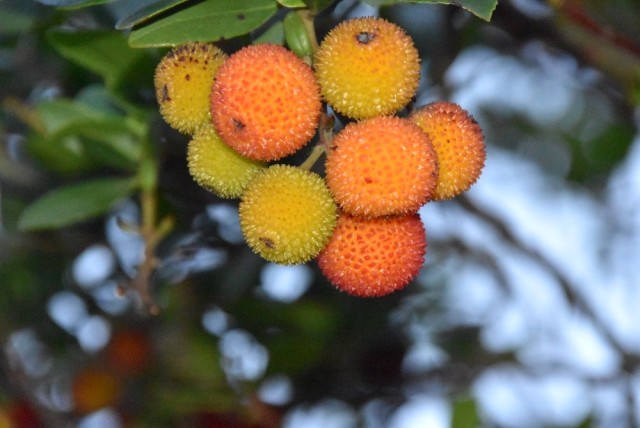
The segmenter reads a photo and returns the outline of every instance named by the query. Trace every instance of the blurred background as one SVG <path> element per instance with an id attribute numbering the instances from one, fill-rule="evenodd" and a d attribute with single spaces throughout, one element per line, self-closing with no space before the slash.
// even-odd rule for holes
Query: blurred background
<path id="1" fill-rule="evenodd" d="M 420 276 L 402 291 L 380 299 L 358 299 L 338 292 L 320 275 L 316 265 L 281 266 L 264 262 L 244 245 L 237 220 L 237 201 L 222 200 L 199 188 L 188 175 L 185 158 L 187 140 L 164 125 L 158 114 L 153 87 L 153 69 L 167 48 L 129 48 L 125 37 L 134 5 L 123 0 L 69 11 L 30 1 L 0 0 L 0 427 L 540 427 L 631 427 L 640 425 L 640 147 L 638 104 L 640 100 L 640 7 L 638 0 L 500 0 L 490 23 L 456 6 L 423 3 L 381 7 L 349 0 L 334 2 L 315 19 L 319 38 L 341 20 L 358 15 L 380 15 L 403 26 L 413 37 L 422 57 L 423 75 L 414 107 L 436 100 L 452 100 L 473 114 L 485 132 L 487 159 L 482 177 L 468 193 L 449 201 L 427 204 L 420 212 L 427 231 L 428 251 Z M 253 40 L 283 41 L 278 13 L 248 35 L 221 42 L 229 51 Z M 73 184 L 65 203 L 25 212 L 42 194 Z M 134 176 L 152 184 L 132 193 L 126 183 Z M 149 205 L 156 220 L 147 220 Z"/>

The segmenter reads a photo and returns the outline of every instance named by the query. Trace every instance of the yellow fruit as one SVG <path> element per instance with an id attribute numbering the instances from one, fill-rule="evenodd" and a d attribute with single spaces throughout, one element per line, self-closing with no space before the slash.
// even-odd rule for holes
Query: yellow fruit
<path id="1" fill-rule="evenodd" d="M 227 55 L 213 44 L 194 42 L 178 46 L 169 52 L 160 62 L 156 68 L 154 79 L 156 96 L 162 117 L 171 127 L 185 134 L 192 134 L 200 126 L 210 122 L 209 96 L 217 69 L 226 60 Z"/>
<path id="2" fill-rule="evenodd" d="M 188 166 L 190 174 L 199 185 L 223 198 L 239 198 L 247 184 L 256 173 L 264 168 L 264 164 L 241 156 L 222 141 L 211 124 L 209 124 L 198 129 L 189 143 L 187 154 Z"/>
<path id="3" fill-rule="evenodd" d="M 415 212 L 430 199 L 435 187 L 438 171 L 437 157 L 429 138 L 418 126 L 407 119 L 388 116 L 383 116 L 349 124 L 334 137 L 332 148 L 327 155 L 326 164 L 326 177 L 327 183 L 339 206 L 349 214 L 366 217 L 375 217 Z"/>
<path id="4" fill-rule="evenodd" d="M 291 165 L 274 165 L 255 176 L 246 189 L 242 197 L 239 208 L 240 224 L 247 243 L 254 251 L 268 261 L 284 264 L 295 264 L 307 262 L 316 256 L 326 244 L 330 237 L 336 222 L 337 208 L 324 181 L 318 174 Z"/>
<path id="5" fill-rule="evenodd" d="M 373 297 L 387 295 L 404 287 L 417 275 L 423 263 L 426 250 L 426 235 L 422 222 L 417 214 L 367 219 L 341 214 L 331 239 L 323 251 L 318 255 L 317 262 L 322 272 L 335 287 L 351 295 L 363 297 Z"/>
<path id="6" fill-rule="evenodd" d="M 483 134 L 481 128 L 471 115 L 455 103 L 440 101 L 429 104 L 418 109 L 411 114 L 410 118 L 428 134 L 437 153 L 440 167 L 438 180 L 433 199 L 438 200 L 450 199 L 469 189 L 477 180 L 481 174 L 486 157 Z"/>
<path id="7" fill-rule="evenodd" d="M 351 118 L 358 119 L 370 118 L 375 116 L 392 114 L 405 107 L 417 91 L 420 75 L 419 55 L 411 39 L 402 28 L 381 18 L 367 17 L 344 21 L 328 33 L 317 50 L 314 65 L 323 98 L 337 111 Z"/>
<path id="8" fill-rule="evenodd" d="M 276 160 L 294 153 L 306 144 L 315 134 L 319 119 L 321 104 L 318 86 L 311 68 L 293 53 L 282 46 L 266 44 L 245 47 L 231 56 L 220 68 L 216 76 L 211 95 L 211 106 L 212 118 L 216 129 L 225 143 L 244 156 L 252 159 L 266 161 Z"/>

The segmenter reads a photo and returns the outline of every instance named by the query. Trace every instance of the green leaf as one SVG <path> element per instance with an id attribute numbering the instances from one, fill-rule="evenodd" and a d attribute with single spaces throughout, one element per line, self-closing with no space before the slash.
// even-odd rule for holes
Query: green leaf
<path id="1" fill-rule="evenodd" d="M 487 21 L 490 21 L 493 12 L 497 6 L 497 0 L 364 0 L 364 2 L 374 6 L 381 6 L 405 3 L 445 4 L 458 6 Z"/>
<path id="2" fill-rule="evenodd" d="M 470 398 L 464 398 L 454 401 L 451 428 L 474 428 L 480 426 L 480 420 L 478 415 L 475 401 Z"/>
<path id="3" fill-rule="evenodd" d="M 144 55 L 143 51 L 134 50 L 129 47 L 125 38 L 121 33 L 113 31 L 70 31 L 54 30 L 47 33 L 47 38 L 50 44 L 65 58 L 78 65 L 103 77 L 108 86 L 112 85 Z"/>
<path id="4" fill-rule="evenodd" d="M 5 8 L 0 15 L 0 35 L 17 35 L 28 32 L 32 28 L 35 21 L 35 18 L 27 13 L 15 11 Z"/>
<path id="5" fill-rule="evenodd" d="M 285 7 L 294 8 L 302 8 L 306 7 L 305 1 L 301 0 L 278 0 L 278 3 Z"/>
<path id="6" fill-rule="evenodd" d="M 40 134 L 30 134 L 27 140 L 27 149 L 31 156 L 37 160 L 41 167 L 49 171 L 53 171 L 58 174 L 68 176 L 89 171 L 97 166 L 87 157 L 82 149 L 82 144 L 76 136 L 62 140 L 56 141 L 52 144 L 52 140 Z"/>
<path id="7" fill-rule="evenodd" d="M 44 133 L 48 136 L 53 136 L 76 123 L 84 121 L 99 121 L 111 116 L 86 104 L 67 99 L 55 99 L 57 100 L 46 101 L 41 103 L 36 106 L 36 111 L 41 121 Z"/>
<path id="8" fill-rule="evenodd" d="M 36 0 L 36 1 L 45 5 L 73 9 L 87 7 L 102 4 L 109 3 L 115 0 Z"/>
<path id="9" fill-rule="evenodd" d="M 262 44 L 267 43 L 274 44 L 283 45 L 285 40 L 283 24 L 281 21 L 277 21 L 272 25 L 263 33 L 257 37 L 253 40 L 253 44 Z"/>
<path id="10" fill-rule="evenodd" d="M 335 1 L 333 0 L 304 0 L 304 2 L 309 9 L 313 12 L 315 13 L 319 12 L 324 9 L 330 5 Z"/>
<path id="11" fill-rule="evenodd" d="M 119 19 L 115 26 L 115 28 L 120 30 L 132 28 L 134 26 L 142 23 L 153 18 L 158 15 L 178 5 L 187 1 L 188 0 L 159 0 L 155 2 L 135 11 L 132 13 Z"/>
<path id="12" fill-rule="evenodd" d="M 277 12 L 277 4 L 272 0 L 217 0 L 202 2 L 131 32 L 129 38 L 129 46 L 136 47 L 171 46 L 192 41 L 216 41 L 222 38 L 228 39 L 245 34 L 257 28 Z"/>
<path id="13" fill-rule="evenodd" d="M 64 163 L 67 158 L 74 159 L 82 165 L 83 161 L 92 165 L 105 165 L 122 169 L 129 170 L 136 165 L 141 155 L 142 149 L 140 141 L 141 137 L 137 124 L 123 116 L 113 114 L 98 104 L 94 107 L 75 101 L 61 99 L 40 103 L 36 109 L 42 122 L 44 135 L 43 141 L 34 140 L 41 160 L 46 159 Z"/>
<path id="14" fill-rule="evenodd" d="M 583 147 L 584 154 L 593 169 L 600 172 L 605 172 L 609 171 L 625 158 L 633 141 L 635 130 L 633 127 L 626 124 L 614 124 L 608 128 L 600 135 L 596 138 L 586 143 Z"/>
<path id="15" fill-rule="evenodd" d="M 22 212 L 18 222 L 18 229 L 25 231 L 65 227 L 91 218 L 107 212 L 115 203 L 131 194 L 135 187 L 135 180 L 128 178 L 101 178 L 59 188 L 48 193 L 35 201 Z"/>
<path id="16" fill-rule="evenodd" d="M 314 50 L 315 34 L 311 35 L 303 18 L 297 11 L 290 11 L 283 20 L 284 32 L 285 38 L 287 45 L 291 51 L 304 60 L 308 60 L 311 64 L 311 58 L 313 58 Z"/>

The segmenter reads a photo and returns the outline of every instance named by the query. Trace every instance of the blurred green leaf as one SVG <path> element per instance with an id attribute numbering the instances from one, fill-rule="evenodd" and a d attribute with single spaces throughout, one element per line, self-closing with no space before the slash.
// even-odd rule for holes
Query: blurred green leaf
<path id="1" fill-rule="evenodd" d="M 66 8 L 80 8 L 113 2 L 115 0 L 36 0 L 36 1 L 45 5 Z"/>
<path id="2" fill-rule="evenodd" d="M 27 139 L 27 149 L 31 156 L 38 160 L 41 168 L 63 175 L 74 175 L 80 173 L 89 171 L 96 166 L 84 153 L 80 139 L 74 136 L 56 141 L 53 141 L 41 134 L 34 133 Z"/>
<path id="3" fill-rule="evenodd" d="M 586 157 L 593 168 L 599 172 L 609 171 L 625 157 L 632 142 L 635 134 L 635 128 L 626 124 L 616 124 L 606 129 L 601 135 L 584 145 L 584 152 Z"/>
<path id="4" fill-rule="evenodd" d="M 278 0 L 278 3 L 282 5 L 283 6 L 293 8 L 306 7 L 305 1 L 301 0 Z"/>
<path id="5" fill-rule="evenodd" d="M 0 35 L 14 35 L 21 34 L 28 31 L 32 28 L 34 21 L 34 17 L 24 12 L 16 11 L 6 8 L 0 14 Z"/>
<path id="6" fill-rule="evenodd" d="M 115 28 L 120 30 L 132 28 L 134 26 L 142 23 L 178 5 L 187 1 L 188 0 L 158 0 L 134 12 L 119 19 L 115 26 Z"/>
<path id="7" fill-rule="evenodd" d="M 74 31 L 52 30 L 47 33 L 47 40 L 62 56 L 74 63 L 103 77 L 108 85 L 120 77 L 138 58 L 142 52 L 128 48 L 126 39 L 121 33 L 113 31 Z"/>
<path id="8" fill-rule="evenodd" d="M 571 169 L 568 175 L 569 180 L 582 181 L 588 180 L 600 174 L 609 172 L 621 161 L 625 158 L 633 141 L 635 131 L 633 127 L 626 124 L 614 124 L 608 128 L 598 136 L 588 141 L 581 140 L 571 135 L 565 135 L 563 136 L 571 151 L 572 155 L 572 160 Z"/>
<path id="9" fill-rule="evenodd" d="M 337 314 L 329 308 L 312 301 L 300 301 L 290 305 L 276 305 L 272 303 L 259 301 L 244 301 L 237 307 L 233 308 L 233 312 L 238 318 L 240 323 L 254 333 L 263 344 L 269 349 L 270 356 L 269 370 L 275 372 L 283 371 L 293 373 L 312 365 L 323 357 L 328 348 L 328 344 L 335 332 L 338 324 Z M 266 325 L 278 329 L 278 334 L 271 334 L 261 335 Z"/>
<path id="10" fill-rule="evenodd" d="M 407 3 L 421 3 L 456 5 L 487 21 L 490 21 L 493 12 L 497 6 L 497 0 L 362 0 L 366 3 L 376 6 L 380 6 Z"/>
<path id="11" fill-rule="evenodd" d="M 47 32 L 47 40 L 62 56 L 75 64 L 88 70 L 102 77 L 107 87 L 116 100 L 125 108 L 136 108 L 128 101 L 131 97 L 130 92 L 151 81 L 151 76 L 154 68 L 155 62 L 148 51 L 132 49 L 128 44 L 126 37 L 119 31 L 65 31 L 57 29 Z"/>
<path id="12" fill-rule="evenodd" d="M 457 400 L 453 403 L 453 407 L 451 428 L 475 428 L 481 425 L 477 410 L 476 402 L 473 399 L 465 397 Z"/>
<path id="13" fill-rule="evenodd" d="M 131 178 L 100 178 L 59 188 L 48 193 L 36 200 L 23 211 L 18 222 L 18 229 L 25 231 L 65 227 L 86 220 L 104 213 L 110 209 L 116 202 L 130 195 L 135 187 L 135 180 Z"/>
<path id="14" fill-rule="evenodd" d="M 318 12 L 324 9 L 333 3 L 334 0 L 304 0 L 304 2 L 309 9 L 313 12 Z"/>
<path id="15" fill-rule="evenodd" d="M 141 155 L 141 134 L 145 131 L 139 129 L 135 122 L 131 119 L 108 112 L 105 105 L 96 104 L 97 108 L 80 102 L 62 99 L 42 103 L 36 108 L 42 123 L 45 141 L 41 141 L 39 145 L 48 144 L 54 151 L 41 150 L 39 158 L 46 163 L 47 159 L 42 157 L 43 154 L 53 155 L 54 159 L 59 157 L 59 153 L 54 153 L 57 148 L 73 152 L 66 154 L 72 157 L 85 157 L 94 165 L 105 165 L 122 169 L 130 169 L 136 165 Z M 97 100 L 95 92 L 90 100 Z"/>
<path id="16" fill-rule="evenodd" d="M 96 122 L 106 119 L 109 115 L 86 104 L 66 99 L 58 99 L 44 102 L 37 105 L 36 110 L 43 126 L 42 131 L 48 136 L 53 136 L 78 122 L 87 121 L 92 121 Z"/>
<path id="17" fill-rule="evenodd" d="M 133 170 L 137 164 L 142 153 L 142 148 L 139 140 L 137 139 L 125 128 L 123 119 L 110 119 L 98 122 L 90 122 L 78 123 L 58 136 L 58 138 L 75 137 L 79 138 L 86 156 L 97 165 L 103 165 L 125 170 Z"/>
<path id="18" fill-rule="evenodd" d="M 216 41 L 222 38 L 228 39 L 245 34 L 259 27 L 277 11 L 277 4 L 272 0 L 218 0 L 202 2 L 131 32 L 129 38 L 130 47 L 171 46 L 191 41 Z"/>

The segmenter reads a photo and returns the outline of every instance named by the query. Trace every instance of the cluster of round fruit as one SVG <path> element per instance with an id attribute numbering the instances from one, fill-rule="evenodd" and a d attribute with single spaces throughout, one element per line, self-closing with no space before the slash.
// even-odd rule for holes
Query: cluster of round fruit
<path id="1" fill-rule="evenodd" d="M 415 109 L 403 118 L 399 114 L 416 94 L 420 77 L 420 58 L 411 38 L 397 25 L 374 16 L 344 21 L 328 33 L 316 51 L 311 66 L 285 47 L 269 44 L 247 46 L 228 56 L 213 44 L 195 42 L 176 47 L 162 59 L 155 73 L 156 93 L 163 119 L 176 130 L 192 136 L 187 153 L 190 173 L 198 184 L 224 198 L 240 198 L 239 212 L 241 228 L 249 247 L 268 261 L 285 264 L 304 263 L 314 259 L 332 284 L 349 294 L 368 297 L 386 295 L 405 286 L 417 275 L 426 254 L 426 234 L 417 210 L 429 201 L 449 199 L 468 189 L 478 178 L 484 165 L 485 153 L 482 131 L 473 118 L 457 104 L 439 101 Z M 282 161 L 305 146 L 316 134 L 326 159 L 323 176 L 310 170 L 309 161 L 297 166 Z M 346 118 L 348 123 L 336 133 L 325 126 L 323 103 Z"/>

